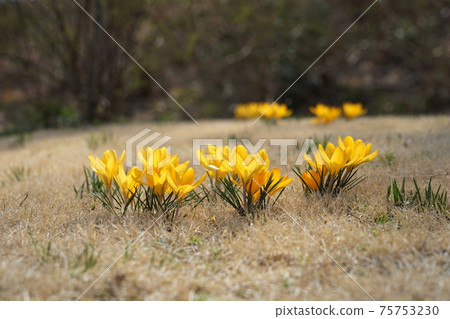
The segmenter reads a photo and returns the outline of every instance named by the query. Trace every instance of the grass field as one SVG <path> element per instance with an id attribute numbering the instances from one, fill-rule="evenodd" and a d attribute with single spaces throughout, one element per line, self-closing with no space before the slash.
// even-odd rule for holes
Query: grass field
<path id="1" fill-rule="evenodd" d="M 433 185 L 449 190 L 450 116 L 430 117 L 367 117 L 348 122 L 343 120 L 326 125 L 314 125 L 310 119 L 285 120 L 275 125 L 267 125 L 261 121 L 251 127 L 251 122 L 230 120 L 216 121 L 200 121 L 200 127 L 191 122 L 177 123 L 139 123 L 73 130 L 40 131 L 33 134 L 30 141 L 23 142 L 12 136 L 0 139 L 0 300 L 75 300 L 84 293 L 81 300 L 372 300 L 444 300 L 450 297 L 450 223 L 444 216 L 429 209 L 420 212 L 415 208 L 399 208 L 387 203 L 386 190 L 392 178 L 414 177 L 422 188 L 433 175 Z M 83 180 L 83 165 L 88 165 L 88 154 L 100 155 L 107 147 L 121 152 L 125 147 L 125 141 L 145 127 L 172 136 L 170 147 L 185 160 L 192 160 L 192 138 L 249 138 L 253 141 L 259 138 L 295 138 L 300 141 L 313 136 L 323 139 L 329 133 L 334 144 L 339 135 L 360 138 L 380 151 L 378 158 L 362 167 L 359 173 L 368 178 L 353 190 L 336 198 L 305 197 L 300 183 L 291 170 L 298 153 L 294 146 L 289 149 L 289 167 L 279 167 L 283 171 L 295 177 L 265 220 L 258 220 L 250 225 L 223 203 L 204 203 L 194 209 L 182 208 L 187 217 L 178 220 L 170 230 L 160 221 L 153 225 L 153 219 L 146 215 L 130 214 L 120 217 L 112 214 L 88 197 L 81 200 L 75 197 L 74 186 L 79 187 Z M 272 159 L 272 167 L 277 166 L 278 147 L 270 147 L 266 142 L 265 147 Z M 122 254 L 120 259 L 89 289 L 90 285 Z M 412 179 L 408 178 L 406 187 L 413 189 Z M 195 167 L 199 174 L 203 172 L 202 167 Z M 138 236 L 136 243 L 123 254 Z"/>

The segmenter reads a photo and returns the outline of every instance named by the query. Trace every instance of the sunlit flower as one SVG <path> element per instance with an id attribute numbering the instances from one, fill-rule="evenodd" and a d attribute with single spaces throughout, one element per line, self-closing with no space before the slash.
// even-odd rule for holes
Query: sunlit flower
<path id="1" fill-rule="evenodd" d="M 126 175 L 122 164 L 118 168 L 118 173 L 114 177 L 125 199 L 129 199 L 136 191 L 140 185 L 139 181 L 142 175 L 142 173 L 137 167 L 133 167 Z"/>
<path id="2" fill-rule="evenodd" d="M 161 199 L 169 189 L 169 186 L 167 180 L 167 176 L 174 170 L 177 172 L 186 171 L 189 161 L 179 164 L 179 159 L 177 154 L 173 155 L 168 152 L 166 148 L 157 148 L 153 150 L 148 146 L 145 150 L 144 148 L 138 153 L 138 157 L 143 165 L 143 171 L 138 170 L 141 174 L 137 181 L 152 188 L 153 192 Z"/>
<path id="3" fill-rule="evenodd" d="M 195 176 L 194 171 L 191 167 L 186 170 L 182 169 L 178 171 L 173 168 L 167 176 L 167 182 L 170 187 L 172 192 L 176 194 L 177 198 L 179 201 L 183 200 L 186 196 L 203 182 L 206 176 L 206 173 L 195 182 Z"/>
<path id="4" fill-rule="evenodd" d="M 148 173 L 148 170 L 144 169 L 141 173 L 142 173 L 140 178 L 137 180 L 139 181 L 144 185 L 151 187 L 153 191 L 157 196 L 161 198 L 164 194 L 168 186 L 167 183 L 167 175 L 168 175 L 170 171 L 170 167 L 167 167 L 167 168 L 159 172 L 154 172 L 151 174 Z"/>
<path id="5" fill-rule="evenodd" d="M 307 154 L 304 154 L 304 157 L 308 164 L 313 168 L 317 170 L 319 166 L 322 166 L 322 168 L 325 164 L 319 151 L 316 151 L 314 155 L 314 159 L 310 159 L 312 158 Z"/>
<path id="6" fill-rule="evenodd" d="M 118 160 L 115 150 L 106 150 L 103 154 L 101 159 L 95 157 L 91 154 L 89 154 L 89 158 L 91 166 L 94 171 L 99 177 L 104 184 L 110 189 L 114 177 L 117 173 L 119 166 L 121 166 L 125 158 L 125 151 Z"/>
<path id="7" fill-rule="evenodd" d="M 378 154 L 378 150 L 371 153 L 372 147 L 370 143 L 366 144 L 360 139 L 355 141 L 350 135 L 343 139 L 339 136 L 338 143 L 336 146 L 328 142 L 325 148 L 319 143 L 318 148 L 313 157 L 306 154 L 304 156 L 311 169 L 303 172 L 298 166 L 294 170 L 303 183 L 307 192 L 312 191 L 318 191 L 321 195 L 328 194 L 336 194 L 343 190 L 347 190 L 352 188 L 359 184 L 365 178 L 356 176 L 355 168 L 362 164 L 373 160 Z"/>
<path id="8" fill-rule="evenodd" d="M 148 147 L 146 149 L 142 148 L 138 156 L 143 165 L 142 169 L 134 167 L 126 173 L 122 163 L 125 157 L 125 151 L 118 160 L 115 152 L 109 150 L 104 153 L 101 159 L 89 155 L 91 165 L 95 172 L 107 187 L 106 191 L 96 186 L 95 175 L 85 174 L 90 178 L 88 186 L 93 185 L 94 192 L 98 192 L 98 198 L 107 206 L 113 210 L 117 204 L 122 205 L 124 215 L 128 207 L 135 209 L 145 209 L 154 212 L 158 211 L 164 214 L 172 221 L 177 217 L 180 209 L 186 202 L 198 202 L 202 200 L 197 196 L 185 197 L 204 181 L 206 174 L 196 181 L 194 179 L 194 172 L 192 168 L 188 168 L 189 162 L 179 163 L 178 154 L 171 155 L 166 148 L 158 148 L 152 149 Z M 142 184 L 148 186 L 143 192 L 139 192 L 136 199 L 134 196 Z M 117 186 L 112 190 L 112 180 L 116 180 L 113 186 Z"/>
<path id="9" fill-rule="evenodd" d="M 331 143 L 328 143 L 326 151 L 321 144 L 317 147 L 323 160 L 328 170 L 333 177 L 337 175 L 340 170 L 346 166 L 346 160 L 343 151 L 338 147 L 333 148 Z"/>
<path id="10" fill-rule="evenodd" d="M 268 171 L 263 171 L 263 172 L 256 174 L 251 178 L 250 182 L 246 184 L 246 193 L 252 196 L 253 203 L 254 202 L 260 197 L 262 188 L 263 188 L 266 183 L 268 179 Z M 242 186 L 242 183 L 237 185 Z"/>
<path id="11" fill-rule="evenodd" d="M 278 168 L 273 169 L 260 172 L 261 173 L 254 174 L 250 182 L 246 184 L 246 190 L 247 194 L 251 195 L 253 202 L 257 201 L 260 197 L 262 193 L 266 192 L 267 194 L 271 196 L 282 190 L 288 186 L 292 182 L 292 178 L 288 178 L 288 175 L 282 176 Z M 242 186 L 241 183 L 237 185 Z"/>
<path id="12" fill-rule="evenodd" d="M 217 182 L 221 180 L 229 173 L 233 171 L 233 168 L 229 165 L 228 161 L 229 157 L 229 146 L 221 147 L 222 146 L 207 145 L 207 154 L 202 150 L 197 150 L 196 153 L 197 158 L 199 159 L 201 164 L 206 170 L 209 176 Z"/>
<path id="13" fill-rule="evenodd" d="M 315 191 L 319 189 L 319 186 L 321 186 L 324 175 L 320 176 L 322 175 L 320 173 L 316 171 L 311 169 L 311 170 L 304 171 L 299 177 L 303 183 L 307 185 L 307 186 L 310 190 Z"/>
<path id="14" fill-rule="evenodd" d="M 272 170 L 267 172 L 269 177 L 267 182 L 266 183 L 265 187 L 268 189 L 269 195 L 273 195 L 287 187 L 292 181 L 292 178 L 288 178 L 288 175 L 282 176 L 279 169 L 277 168 L 273 168 Z M 273 182 L 269 185 L 266 184 L 271 180 Z"/>
<path id="15" fill-rule="evenodd" d="M 339 135 L 338 142 L 339 148 L 343 151 L 346 163 L 350 170 L 351 170 L 362 164 L 373 160 L 378 154 L 378 150 L 376 150 L 370 154 L 372 146 L 370 142 L 366 146 L 361 139 L 355 140 L 350 136 L 345 137 L 343 141 Z"/>
<path id="16" fill-rule="evenodd" d="M 257 154 L 249 154 L 243 145 L 239 145 L 235 147 L 230 155 L 230 163 L 233 168 L 234 172 L 238 176 L 240 181 L 245 185 L 251 180 L 254 175 L 263 172 L 268 168 L 270 164 L 270 160 L 265 149 L 260 150 Z"/>
<path id="17" fill-rule="evenodd" d="M 316 115 L 316 117 L 314 120 L 315 123 L 328 123 L 333 121 L 337 119 L 341 114 L 341 109 L 337 107 L 333 106 L 329 106 L 319 103 L 314 107 L 310 107 L 311 114 L 312 113 Z"/>
<path id="18" fill-rule="evenodd" d="M 361 116 L 367 113 L 367 110 L 363 108 L 361 103 L 354 103 L 344 102 L 342 107 L 345 118 L 349 119 Z"/>
<path id="19" fill-rule="evenodd" d="M 173 155 L 168 152 L 167 148 L 163 147 L 164 148 L 159 148 L 153 149 L 149 147 L 143 148 L 138 152 L 138 157 L 142 164 L 144 168 L 147 172 L 146 173 L 150 175 L 154 173 L 161 175 L 162 171 L 166 168 L 172 165 L 178 165 L 179 159 L 177 154 Z"/>

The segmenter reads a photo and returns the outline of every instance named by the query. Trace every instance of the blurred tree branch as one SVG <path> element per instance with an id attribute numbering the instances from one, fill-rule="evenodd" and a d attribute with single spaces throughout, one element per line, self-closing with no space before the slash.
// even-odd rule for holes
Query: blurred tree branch
<path id="1" fill-rule="evenodd" d="M 174 96 L 194 116 L 230 116 L 234 103 L 273 100 L 295 80 L 373 1 L 345 0 L 281 0 L 277 1 L 217 0 L 198 1 L 194 0 L 79 0 L 80 4 Z M 2 108 L 2 87 L 21 88 L 36 112 L 44 116 L 44 126 L 52 126 L 56 111 L 64 105 L 73 106 L 84 122 L 115 119 L 138 112 L 150 112 L 152 119 L 160 113 L 175 118 L 182 116 L 177 108 L 117 46 L 72 0 L 10 1 L 0 2 L 0 67 L 0 108 Z M 397 112 L 445 112 L 450 104 L 449 87 L 450 8 L 445 0 L 418 0 L 411 2 L 381 0 L 282 98 L 298 114 L 307 114 L 308 106 L 319 102 L 339 104 L 346 100 L 363 102 L 370 113 Z"/>

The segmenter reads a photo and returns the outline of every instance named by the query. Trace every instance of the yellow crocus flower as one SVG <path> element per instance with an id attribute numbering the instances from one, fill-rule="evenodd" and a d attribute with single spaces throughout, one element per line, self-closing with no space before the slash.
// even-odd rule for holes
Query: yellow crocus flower
<path id="1" fill-rule="evenodd" d="M 245 148 L 241 145 L 236 146 L 230 155 L 230 164 L 232 164 L 233 169 L 236 174 L 239 178 L 241 182 L 245 185 L 249 182 L 254 175 L 260 173 L 264 171 L 268 168 L 270 164 L 270 160 L 265 149 L 260 150 L 257 154 L 249 154 Z"/>
<path id="2" fill-rule="evenodd" d="M 154 171 L 151 174 L 150 171 L 145 169 L 139 172 L 142 174 L 136 180 L 136 181 L 148 186 L 152 188 L 153 192 L 161 199 L 168 187 L 167 182 L 167 177 L 172 167 L 166 167 L 158 172 Z"/>
<path id="3" fill-rule="evenodd" d="M 343 113 L 345 117 L 345 118 L 349 119 L 361 116 L 367 113 L 367 110 L 363 108 L 361 103 L 352 103 L 347 102 L 343 103 Z"/>
<path id="4" fill-rule="evenodd" d="M 252 196 L 252 201 L 254 202 L 259 199 L 262 190 L 266 184 L 269 178 L 269 171 L 263 171 L 263 172 L 255 174 L 252 178 L 250 182 L 246 184 L 246 193 Z"/>
<path id="5" fill-rule="evenodd" d="M 319 145 L 318 149 L 322 158 L 322 159 L 327 167 L 328 170 L 333 177 L 335 177 L 341 169 L 342 169 L 346 166 L 346 162 L 343 151 L 342 151 L 340 147 L 338 147 L 334 148 L 334 151 L 331 155 L 331 151 L 327 152 L 324 149 L 322 145 Z M 330 147 L 327 147 L 328 150 L 332 149 L 331 145 Z"/>
<path id="6" fill-rule="evenodd" d="M 206 156 L 203 150 L 197 150 L 196 153 L 197 158 L 199 159 L 202 166 L 206 169 L 209 176 L 217 181 L 222 179 L 229 173 L 233 171 L 232 167 L 228 164 L 229 150 L 229 146 L 221 147 L 222 146 L 217 147 L 213 145 L 207 145 L 207 152 Z"/>
<path id="7" fill-rule="evenodd" d="M 365 145 L 362 140 L 359 139 L 355 141 L 351 136 L 347 136 L 343 141 L 340 136 L 338 139 L 338 146 L 334 146 L 332 143 L 328 143 L 325 150 L 321 144 L 318 151 L 315 155 L 314 162 L 306 153 L 304 157 L 311 166 L 317 170 L 317 167 L 324 164 L 327 166 L 328 170 L 333 177 L 335 177 L 341 169 L 347 168 L 351 171 L 358 166 L 366 162 L 373 160 L 378 154 L 378 150 L 372 153 L 371 153 L 371 143 Z"/>
<path id="8" fill-rule="evenodd" d="M 153 174 L 153 172 L 160 174 L 163 169 L 171 165 L 178 165 L 179 160 L 177 155 L 171 155 L 165 147 L 153 149 L 149 147 L 143 148 L 138 152 L 138 157 L 142 164 L 144 169 L 148 171 L 147 174 Z"/>
<path id="9" fill-rule="evenodd" d="M 142 173 L 137 167 L 133 167 L 126 175 L 122 164 L 118 168 L 118 173 L 114 178 L 122 193 L 125 200 L 129 199 L 136 191 L 140 185 L 139 181 L 142 175 Z"/>
<path id="10" fill-rule="evenodd" d="M 187 170 L 178 172 L 173 168 L 167 176 L 167 182 L 170 187 L 172 192 L 176 194 L 178 201 L 182 201 L 186 196 L 203 182 L 207 175 L 205 174 L 195 182 L 195 176 L 193 168 L 188 168 Z"/>
<path id="11" fill-rule="evenodd" d="M 173 170 L 179 175 L 177 176 L 182 176 L 186 171 L 188 168 L 190 162 L 188 161 L 185 162 L 181 164 L 175 165 L 177 166 L 172 165 L 171 168 L 170 172 L 174 171 Z"/>
<path id="12" fill-rule="evenodd" d="M 269 195 L 273 195 L 286 187 L 292 182 L 293 178 L 288 178 L 288 175 L 282 176 L 279 169 L 278 168 L 274 168 L 270 171 L 268 171 L 268 180 L 272 175 L 272 183 L 269 191 Z M 275 185 L 276 183 L 276 186 L 272 186 Z"/>
<path id="13" fill-rule="evenodd" d="M 110 189 L 114 176 L 116 176 L 119 166 L 121 166 L 125 158 L 125 150 L 118 160 L 117 155 L 114 150 L 107 150 L 102 154 L 102 158 L 95 157 L 91 154 L 89 154 L 89 158 L 91 166 L 94 171 L 99 177 L 104 184 Z"/>
<path id="14" fill-rule="evenodd" d="M 307 170 L 309 171 L 304 171 L 301 176 L 301 180 L 307 185 L 309 189 L 313 191 L 317 191 L 320 185 L 322 185 L 322 180 L 326 174 L 322 174 L 322 176 L 318 171 L 312 170 Z"/>
<path id="15" fill-rule="evenodd" d="M 305 153 L 304 157 L 309 164 L 314 169 L 304 172 L 299 176 L 306 185 L 312 190 L 317 190 L 324 180 L 328 173 L 332 176 L 329 183 L 327 192 L 333 192 L 333 184 L 338 174 L 341 174 L 338 182 L 334 191 L 338 188 L 343 187 L 348 183 L 348 179 L 352 177 L 351 172 L 357 167 L 362 164 L 372 160 L 378 155 L 378 150 L 371 153 L 372 146 L 369 142 L 367 145 L 360 139 L 355 141 L 350 135 L 342 139 L 339 135 L 337 147 L 329 142 L 324 149 L 323 145 L 318 145 L 318 150 L 314 155 L 314 159 Z M 318 182 L 319 186 L 315 184 Z"/>
<path id="16" fill-rule="evenodd" d="M 308 154 L 304 154 L 304 158 L 307 162 L 312 168 L 316 169 L 320 166 L 326 165 L 325 164 L 319 151 L 315 151 L 317 152 L 314 155 L 314 161 Z M 326 152 L 329 158 L 330 156 L 331 158 L 333 152 L 330 152 L 330 149 L 328 145 L 327 144 Z"/>
<path id="17" fill-rule="evenodd" d="M 261 192 L 268 191 L 268 195 L 273 195 L 280 191 L 286 187 L 292 182 L 292 178 L 288 178 L 288 175 L 283 176 L 282 177 L 278 168 L 273 168 L 275 169 L 264 171 L 254 175 L 251 180 L 246 187 L 247 193 L 251 195 L 254 203 L 261 195 Z M 268 184 L 271 177 L 271 183 L 269 186 Z"/>
<path id="18" fill-rule="evenodd" d="M 143 165 L 143 171 L 137 170 L 142 174 L 138 181 L 139 182 L 152 188 L 153 192 L 160 198 L 164 197 L 164 193 L 168 192 L 170 188 L 167 182 L 167 176 L 174 170 L 179 174 L 185 171 L 189 163 L 189 161 L 179 165 L 179 159 L 177 154 L 171 155 L 165 147 L 153 149 L 149 147 L 145 148 L 142 148 L 138 154 L 138 157 Z"/>
<path id="19" fill-rule="evenodd" d="M 153 192 L 161 199 L 165 193 L 171 193 L 172 191 L 168 183 L 167 179 L 169 175 L 174 174 L 180 176 L 184 174 L 188 167 L 189 161 L 183 163 L 175 166 L 174 163 L 177 161 L 173 161 L 172 165 L 168 165 L 164 166 L 157 170 L 145 169 L 142 172 L 141 183 L 148 186 L 152 188 Z"/>
<path id="20" fill-rule="evenodd" d="M 362 164 L 370 161 L 374 159 L 378 154 L 378 150 L 377 150 L 370 154 L 372 146 L 370 142 L 366 146 L 361 139 L 355 140 L 350 136 L 345 137 L 343 141 L 339 135 L 338 140 L 339 147 L 343 151 L 346 158 L 347 165 L 349 168 L 351 170 Z"/>

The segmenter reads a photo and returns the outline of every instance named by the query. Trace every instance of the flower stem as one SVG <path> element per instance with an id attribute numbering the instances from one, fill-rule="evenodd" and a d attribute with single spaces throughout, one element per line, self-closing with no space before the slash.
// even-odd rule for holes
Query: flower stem
<path id="1" fill-rule="evenodd" d="M 108 187 L 107 190 L 108 199 L 111 209 L 113 208 L 113 203 L 112 192 L 111 187 Z"/>
<path id="2" fill-rule="evenodd" d="M 212 189 L 216 188 L 220 188 L 220 183 L 218 178 L 216 174 L 212 182 Z M 213 195 L 212 200 L 213 202 L 217 202 L 217 195 L 215 191 L 213 191 Z"/>
<path id="3" fill-rule="evenodd" d="M 246 189 L 246 185 L 247 184 L 243 183 L 242 193 L 243 197 L 243 201 L 244 209 L 245 214 L 248 215 L 247 198 Z"/>
<path id="4" fill-rule="evenodd" d="M 179 200 L 178 199 L 176 208 L 175 212 L 173 221 L 174 219 L 175 221 L 178 217 L 179 212 L 181 204 L 181 200 Z"/>
<path id="5" fill-rule="evenodd" d="M 341 187 L 348 175 L 350 171 L 348 168 L 347 168 L 345 172 L 339 182 L 339 185 L 337 186 Z"/>
<path id="6" fill-rule="evenodd" d="M 331 193 L 332 189 L 332 186 L 335 180 L 335 176 L 331 175 L 331 177 L 330 182 L 328 186 L 327 193 Z"/>

